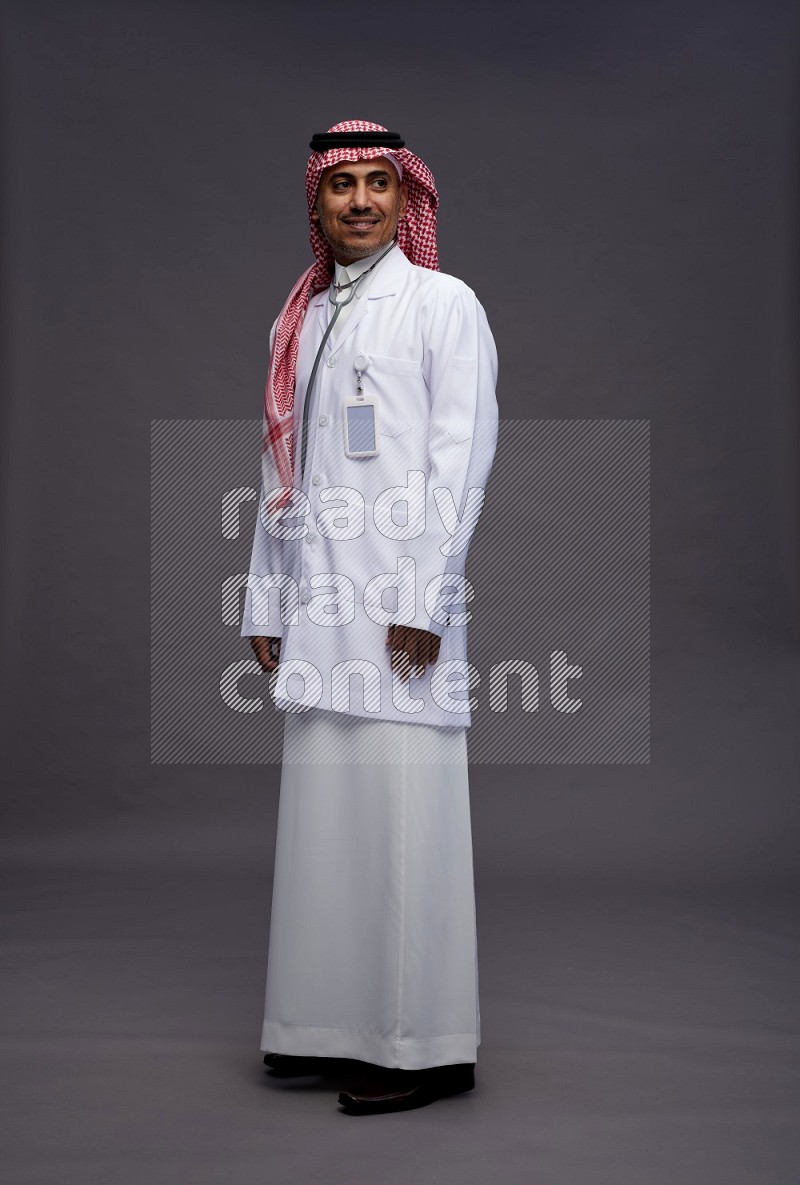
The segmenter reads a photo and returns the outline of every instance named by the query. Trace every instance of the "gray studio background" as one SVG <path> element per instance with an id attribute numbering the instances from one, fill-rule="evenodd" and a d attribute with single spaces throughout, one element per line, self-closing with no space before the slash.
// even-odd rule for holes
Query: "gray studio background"
<path id="1" fill-rule="evenodd" d="M 782 1183 L 796 1180 L 798 918 L 796 886 L 798 750 L 797 249 L 797 16 L 791 3 L 444 4 L 34 3 L 3 4 L 3 728 L 6 1000 L 3 1049 L 12 1097 L 5 1169 L 12 1182 L 248 1182 L 269 1179 L 587 1183 Z M 372 118 L 399 132 L 433 170 L 440 190 L 440 263 L 474 287 L 487 311 L 500 353 L 499 405 L 504 419 L 649 420 L 651 459 L 651 762 L 475 765 L 471 773 L 483 1035 L 476 1092 L 417 1112 L 355 1122 L 336 1113 L 335 1092 L 312 1079 L 285 1085 L 265 1079 L 258 1055 L 279 771 L 273 764 L 150 764 L 150 421 L 255 419 L 261 412 L 269 327 L 309 255 L 303 179 L 309 135 L 345 118 Z M 179 628 L 189 668 L 205 640 L 191 614 Z M 521 545 L 522 563 L 536 559 L 533 538 Z"/>

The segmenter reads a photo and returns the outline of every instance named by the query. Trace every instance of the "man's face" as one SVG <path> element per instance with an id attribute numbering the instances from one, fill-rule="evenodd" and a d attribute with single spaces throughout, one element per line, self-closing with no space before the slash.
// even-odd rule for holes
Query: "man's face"
<path id="1" fill-rule="evenodd" d="M 344 265 L 369 255 L 391 242 L 395 235 L 398 221 L 407 204 L 407 185 L 401 182 L 393 165 L 382 157 L 358 162 L 344 161 L 325 170 L 320 181 L 315 207 L 311 215 L 330 244 L 336 261 Z"/>

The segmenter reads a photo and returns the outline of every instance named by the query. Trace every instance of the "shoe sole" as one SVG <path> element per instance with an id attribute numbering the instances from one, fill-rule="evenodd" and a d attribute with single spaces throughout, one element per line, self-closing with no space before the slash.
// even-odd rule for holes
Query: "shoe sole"
<path id="1" fill-rule="evenodd" d="M 415 1092 L 405 1099 L 367 1100 L 360 1100 L 343 1091 L 339 1093 L 338 1102 L 347 1114 L 371 1114 L 410 1110 L 429 1105 L 440 1098 L 449 1097 L 475 1089 L 474 1077 L 462 1085 L 440 1088 L 432 1086 Z"/>

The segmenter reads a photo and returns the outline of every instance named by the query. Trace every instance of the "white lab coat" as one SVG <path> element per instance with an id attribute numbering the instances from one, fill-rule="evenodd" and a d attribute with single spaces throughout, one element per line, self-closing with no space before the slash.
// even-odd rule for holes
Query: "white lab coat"
<path id="1" fill-rule="evenodd" d="M 463 728 L 470 724 L 465 618 L 469 610 L 462 585 L 448 594 L 448 580 L 463 578 L 467 546 L 450 555 L 441 552 L 453 535 L 454 519 L 443 522 L 441 506 L 463 517 L 468 490 L 486 487 L 497 440 L 497 354 L 486 316 L 473 291 L 456 277 L 412 265 L 397 246 L 379 264 L 338 335 L 326 343 L 311 396 L 305 468 L 300 478 L 300 442 L 304 399 L 315 355 L 332 311 L 327 290 L 312 298 L 301 330 L 295 392 L 295 484 L 309 500 L 270 520 L 263 497 L 279 485 L 271 450 L 263 454 L 261 491 L 241 634 L 282 637 L 281 662 L 272 688 L 276 706 L 288 711 L 314 707 L 378 719 Z M 356 394 L 356 358 L 367 358 L 362 381 L 365 395 L 378 397 L 379 455 L 349 459 L 344 452 L 343 399 Z M 402 620 L 404 624 L 431 631 L 442 637 L 438 662 L 406 684 L 392 673 L 386 624 Z M 394 599 L 390 589 L 377 604 L 374 578 L 401 570 L 414 599 Z M 387 520 L 391 487 L 406 487 L 412 491 L 410 509 L 398 501 Z M 278 589 L 267 590 L 276 573 L 284 573 L 287 596 L 280 619 Z M 294 528 L 297 539 L 278 539 L 273 532 Z M 393 538 L 405 525 L 408 538 Z M 473 518 L 480 496 L 472 495 Z"/>

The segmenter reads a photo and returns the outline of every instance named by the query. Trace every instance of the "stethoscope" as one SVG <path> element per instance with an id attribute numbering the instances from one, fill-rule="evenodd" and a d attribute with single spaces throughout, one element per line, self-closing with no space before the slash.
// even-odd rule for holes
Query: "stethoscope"
<path id="1" fill-rule="evenodd" d="M 329 289 L 328 298 L 335 310 L 325 331 L 316 355 L 307 387 L 304 402 L 301 435 L 300 475 L 301 481 L 304 469 L 307 435 L 308 416 L 310 400 L 309 398 L 325 346 L 342 309 L 349 305 L 354 298 L 360 285 L 395 245 L 394 239 L 369 268 L 354 280 L 342 285 L 337 285 L 332 281 Z M 338 299 L 339 295 L 348 288 L 352 289 L 342 301 Z"/>

